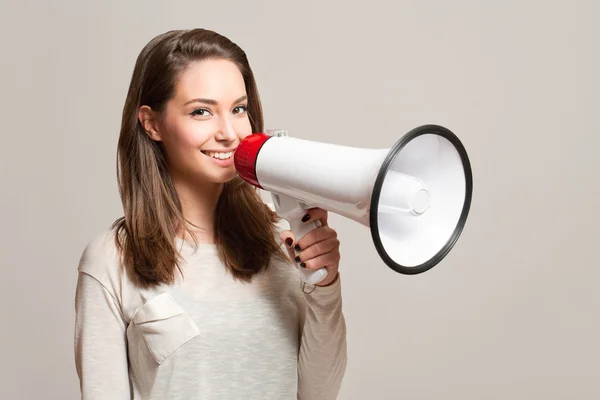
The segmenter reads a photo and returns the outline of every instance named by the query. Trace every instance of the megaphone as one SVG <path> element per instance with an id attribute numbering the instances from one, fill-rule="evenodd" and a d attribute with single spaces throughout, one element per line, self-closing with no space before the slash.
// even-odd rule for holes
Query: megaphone
<path id="1" fill-rule="evenodd" d="M 466 223 L 472 197 L 472 172 L 467 152 L 458 137 L 447 128 L 437 125 L 423 125 L 412 130 L 400 138 L 390 149 L 366 149 L 312 141 L 291 137 L 286 130 L 275 129 L 249 135 L 240 142 L 234 154 L 234 164 L 239 176 L 247 182 L 271 193 L 277 214 L 288 221 L 297 240 L 320 225 L 318 221 L 306 224 L 301 221 L 306 209 L 318 207 L 351 219 L 369 228 L 377 252 L 386 265 L 398 273 L 412 275 L 427 271 L 439 263 L 455 245 Z M 298 268 L 306 284 L 315 284 L 323 280 L 327 274 L 325 267 L 315 271 Z"/>

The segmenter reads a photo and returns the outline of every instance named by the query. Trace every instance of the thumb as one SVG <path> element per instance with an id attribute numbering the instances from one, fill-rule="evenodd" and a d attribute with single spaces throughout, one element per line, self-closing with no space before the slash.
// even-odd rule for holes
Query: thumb
<path id="1" fill-rule="evenodd" d="M 294 250 L 295 236 L 291 230 L 284 230 L 280 232 L 280 239 L 281 241 L 285 246 L 288 252 L 288 254 L 291 260 L 295 260 L 293 259 L 297 256 L 296 255 Z"/>

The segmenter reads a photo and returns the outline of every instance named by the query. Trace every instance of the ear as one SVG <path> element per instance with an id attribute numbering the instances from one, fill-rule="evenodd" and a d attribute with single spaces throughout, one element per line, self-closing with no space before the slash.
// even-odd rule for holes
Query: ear
<path id="1" fill-rule="evenodd" d="M 157 141 L 162 141 L 159 129 L 158 119 L 155 112 L 148 106 L 144 105 L 145 106 L 141 106 L 138 112 L 138 118 L 144 130 L 152 140 Z"/>

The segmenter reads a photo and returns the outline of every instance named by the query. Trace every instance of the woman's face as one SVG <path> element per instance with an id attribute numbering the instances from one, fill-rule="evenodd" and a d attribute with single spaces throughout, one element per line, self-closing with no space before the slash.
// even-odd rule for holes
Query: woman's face
<path id="1" fill-rule="evenodd" d="M 244 80 L 237 66 L 229 60 L 210 59 L 190 64 L 179 79 L 174 97 L 167 103 L 163 116 L 158 123 L 158 136 L 166 152 L 170 172 L 175 178 L 188 181 L 222 183 L 232 180 L 235 174 L 233 153 L 242 139 L 252 133 L 247 111 L 247 100 Z"/>

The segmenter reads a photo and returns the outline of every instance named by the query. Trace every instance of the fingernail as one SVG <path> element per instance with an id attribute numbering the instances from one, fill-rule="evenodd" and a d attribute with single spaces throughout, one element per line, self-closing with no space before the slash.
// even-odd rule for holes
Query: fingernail
<path id="1" fill-rule="evenodd" d="M 301 251 L 301 249 L 299 245 L 297 243 L 294 248 L 296 251 Z"/>
<path id="2" fill-rule="evenodd" d="M 306 222 L 310 219 L 310 215 L 308 214 L 307 214 L 302 218 L 302 222 Z"/>
<path id="3" fill-rule="evenodd" d="M 299 265 L 303 268 L 306 268 L 306 264 L 304 262 Z"/>
<path id="4" fill-rule="evenodd" d="M 286 241 L 286 245 L 287 243 L 288 247 L 291 247 L 293 243 L 293 240 L 291 238 L 287 238 Z"/>
<path id="5" fill-rule="evenodd" d="M 299 262 L 300 264 L 301 260 L 299 256 L 297 256 L 296 255 L 295 260 L 298 264 Z"/>

